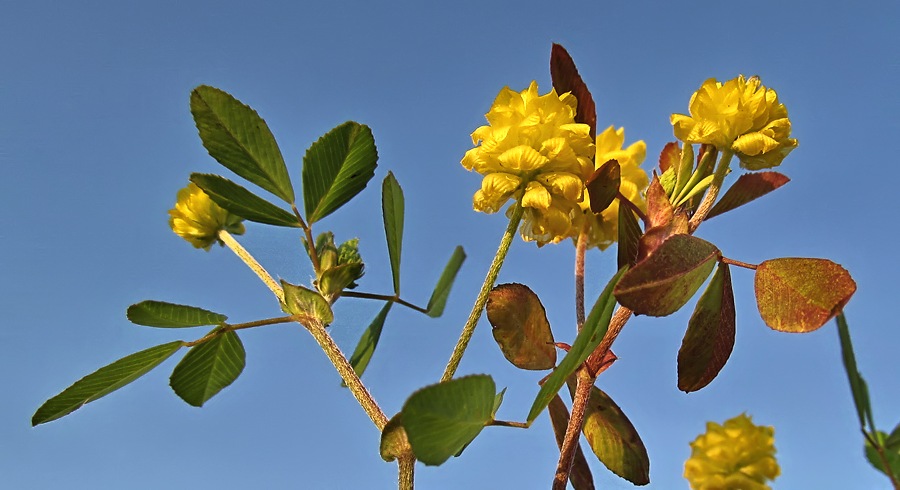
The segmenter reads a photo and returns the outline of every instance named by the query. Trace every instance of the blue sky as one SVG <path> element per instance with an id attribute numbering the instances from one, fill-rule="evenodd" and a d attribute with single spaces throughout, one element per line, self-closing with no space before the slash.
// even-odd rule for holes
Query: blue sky
<path id="1" fill-rule="evenodd" d="M 382 342 L 364 379 L 387 414 L 395 413 L 413 390 L 438 380 L 505 225 L 504 217 L 471 212 L 471 197 L 481 181 L 458 164 L 496 94 L 505 85 L 522 91 L 532 79 L 548 91 L 550 43 L 561 43 L 571 52 L 598 105 L 598 126 L 625 126 L 627 142 L 642 138 L 648 144 L 648 171 L 662 146 L 673 139 L 668 114 L 686 111 L 690 94 L 706 79 L 759 74 L 788 107 L 800 146 L 780 167 L 793 181 L 775 194 L 703 225 L 697 235 L 718 244 L 727 256 L 752 263 L 780 256 L 827 257 L 847 267 L 860 288 L 846 309 L 861 371 L 869 382 L 877 424 L 887 431 L 900 421 L 897 354 L 900 330 L 892 313 L 898 274 L 894 162 L 900 70 L 896 36 L 900 7 L 896 2 L 594 2 L 576 13 L 551 2 L 454 2 L 431 7 L 425 2 L 161 2 L 5 2 L 0 9 L 0 166 L 2 273 L 0 277 L 0 384 L 7 396 L 0 406 L 0 475 L 8 488 L 392 488 L 397 468 L 377 457 L 378 433 L 350 396 L 308 333 L 285 325 L 243 332 L 248 367 L 237 381 L 199 410 L 183 403 L 166 386 L 175 358 L 128 387 L 49 425 L 29 427 L 36 407 L 80 377 L 126 354 L 174 339 L 192 340 L 203 332 L 165 331 L 130 325 L 123 315 L 128 305 L 148 298 L 197 305 L 245 322 L 279 314 L 267 290 L 228 250 L 197 251 L 168 231 L 166 212 L 191 171 L 228 173 L 204 153 L 188 110 L 188 92 L 201 83 L 223 88 L 254 108 L 269 122 L 298 186 L 301 156 L 311 141 L 347 119 L 372 127 L 380 157 L 376 176 L 365 193 L 320 224 L 342 240 L 358 235 L 367 267 L 361 290 L 387 293 L 391 283 L 379 209 L 379 182 L 390 169 L 406 194 L 406 239 L 403 250 L 403 296 L 423 305 L 454 245 L 462 244 L 468 255 L 443 318 L 434 320 L 398 307 L 390 313 Z M 789 335 L 768 330 L 755 311 L 750 272 L 734 270 L 738 337 L 730 362 L 708 388 L 686 396 L 675 388 L 675 359 L 691 308 L 665 319 L 639 318 L 630 322 L 615 345 L 619 360 L 599 381 L 636 425 L 651 455 L 651 489 L 688 488 L 681 474 L 689 443 L 709 420 L 721 421 L 743 412 L 774 428 L 782 474 L 775 489 L 889 488 L 886 480 L 865 463 L 833 322 L 809 335 Z M 438 468 L 417 467 L 418 488 L 548 488 L 558 453 L 545 415 L 529 431 L 490 427 L 459 457 Z M 572 244 L 543 247 L 516 241 L 499 281 L 527 283 L 541 296 L 559 342 L 573 339 Z M 523 420 L 542 374 L 518 371 L 503 360 L 483 320 L 458 373 L 490 373 L 507 394 L 500 418 Z M 251 224 L 241 241 L 273 274 L 295 283 L 309 282 L 311 271 L 294 232 Z M 332 335 L 348 352 L 381 305 L 348 298 L 339 302 Z M 613 252 L 588 256 L 588 296 L 597 295 L 616 265 Z M 591 458 L 598 488 L 632 488 Z"/>

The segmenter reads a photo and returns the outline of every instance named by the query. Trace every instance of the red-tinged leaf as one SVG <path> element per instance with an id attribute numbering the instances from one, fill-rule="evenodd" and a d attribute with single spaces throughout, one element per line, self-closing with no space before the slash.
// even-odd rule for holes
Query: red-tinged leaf
<path id="1" fill-rule="evenodd" d="M 665 191 L 659 181 L 659 177 L 655 175 L 649 186 L 646 197 L 648 210 L 647 215 L 649 221 L 648 228 L 667 225 L 671 222 L 674 215 L 674 209 Z"/>
<path id="2" fill-rule="evenodd" d="M 735 337 L 735 315 L 734 298 L 728 264 L 720 263 L 715 274 L 697 304 L 691 318 L 678 355 L 678 388 L 686 392 L 696 391 L 706 386 L 715 378 L 727 361 L 733 349 Z"/>
<path id="3" fill-rule="evenodd" d="M 719 256 L 719 250 L 713 244 L 689 235 L 681 234 L 672 236 L 661 245 L 646 259 L 640 262 L 627 272 L 616 285 L 613 292 L 618 302 L 638 314 L 654 316 L 666 316 L 678 310 L 693 296 L 709 275 Z"/>
<path id="4" fill-rule="evenodd" d="M 818 329 L 839 312 L 845 306 L 856 290 L 856 283 L 845 268 L 827 259 L 804 258 L 780 258 L 763 262 L 757 268 L 755 276 L 755 290 L 758 307 L 763 320 L 770 328 L 781 331 L 795 333 L 804 333 Z"/>
<path id="5" fill-rule="evenodd" d="M 575 118 L 575 122 L 589 125 L 592 141 L 596 136 L 596 107 L 591 94 L 578 72 L 573 60 L 567 51 L 560 45 L 554 43 L 551 50 L 550 68 L 552 83 L 558 94 L 570 92 L 577 98 L 577 110 Z"/>
<path id="6" fill-rule="evenodd" d="M 619 270 L 626 265 L 634 265 L 637 260 L 638 249 L 640 240 L 642 235 L 642 231 L 634 214 L 627 206 L 620 205 L 618 208 L 618 239 L 617 260 Z"/>
<path id="7" fill-rule="evenodd" d="M 552 333 L 544 308 L 536 294 L 525 285 L 512 283 L 499 285 L 493 288 L 489 294 L 486 308 L 488 319 L 493 328 L 492 333 L 505 357 L 514 365 L 522 369 L 537 370 L 551 369 L 555 366 L 557 357 Z"/>
<path id="8" fill-rule="evenodd" d="M 621 181 L 621 170 L 620 166 L 616 160 L 610 160 L 601 165 L 585 183 L 589 198 L 591 211 L 596 214 L 600 214 L 610 206 L 618 193 Z"/>
<path id="9" fill-rule="evenodd" d="M 575 490 L 592 490 L 595 488 L 591 471 L 586 459 L 583 451 L 579 442 L 577 447 L 571 471 L 569 476 L 569 480 Z M 558 394 L 549 403 L 548 408 L 554 433 L 558 447 L 562 447 L 569 422 L 569 413 L 565 405 Z"/>
<path id="10" fill-rule="evenodd" d="M 679 212 L 674 215 L 672 220 L 669 224 L 657 226 L 649 229 L 640 239 L 638 246 L 637 257 L 639 263 L 648 257 L 663 243 L 670 237 L 675 235 L 688 233 L 688 219 L 686 214 Z"/>
<path id="11" fill-rule="evenodd" d="M 788 177 L 778 172 L 771 171 L 742 174 L 713 207 L 705 219 L 709 219 L 750 202 L 778 188 L 790 181 Z"/>
<path id="12" fill-rule="evenodd" d="M 669 142 L 664 147 L 659 156 L 659 168 L 661 172 L 665 172 L 671 167 L 676 166 L 680 160 L 681 151 L 677 142 Z"/>
<path id="13" fill-rule="evenodd" d="M 596 387 L 592 387 L 586 411 L 583 432 L 595 455 L 612 472 L 636 485 L 645 485 L 649 483 L 649 457 L 637 431 L 622 411 L 608 395 Z"/>

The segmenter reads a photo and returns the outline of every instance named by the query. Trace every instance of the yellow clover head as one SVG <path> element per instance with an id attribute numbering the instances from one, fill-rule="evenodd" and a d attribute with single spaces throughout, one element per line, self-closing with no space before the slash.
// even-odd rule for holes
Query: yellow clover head
<path id="1" fill-rule="evenodd" d="M 241 217 L 232 214 L 219 206 L 199 187 L 191 182 L 188 186 L 178 191 L 175 207 L 169 211 L 169 224 L 173 231 L 197 248 L 209 250 L 213 243 L 219 241 L 218 234 L 221 229 L 237 235 L 243 234 L 245 229 Z"/>
<path id="2" fill-rule="evenodd" d="M 504 86 L 486 115 L 489 125 L 478 127 L 471 135 L 475 147 L 467 152 L 460 163 L 468 170 L 478 172 L 484 176 L 480 190 L 474 194 L 473 206 L 476 211 L 491 213 L 498 212 L 511 197 L 521 198 L 524 214 L 524 221 L 520 231 L 524 240 L 536 240 L 540 245 L 561 240 L 578 233 L 572 222 L 577 218 L 585 180 L 594 168 L 591 159 L 594 152 L 589 125 L 574 122 L 577 104 L 575 97 L 569 93 L 558 95 L 555 90 L 541 96 L 536 82 L 532 82 L 528 89 L 518 93 Z"/>
<path id="3" fill-rule="evenodd" d="M 745 413 L 726 421 L 723 425 L 712 422 L 707 422 L 707 431 L 691 443 L 692 454 L 685 464 L 684 476 L 689 482 L 692 490 L 770 490 L 766 480 L 774 480 L 780 473 L 780 468 L 775 458 L 774 431 L 772 427 L 756 426 Z"/>
<path id="4" fill-rule="evenodd" d="M 672 114 L 671 120 L 676 138 L 688 144 L 710 144 L 719 149 L 734 151 L 741 161 L 741 166 L 751 170 L 756 170 L 778 166 L 787 154 L 799 145 L 797 140 L 790 138 L 791 126 L 785 106 L 779 102 L 777 92 L 762 85 L 758 77 L 746 79 L 741 75 L 724 83 L 711 79 L 706 80 L 697 92 L 692 95 L 689 107 L 690 115 Z"/>
<path id="5" fill-rule="evenodd" d="M 613 125 L 596 136 L 596 156 L 595 163 L 597 168 L 610 160 L 616 160 L 619 164 L 621 174 L 620 193 L 639 207 L 642 211 L 646 211 L 646 204 L 643 193 L 649 184 L 648 175 L 640 167 L 646 156 L 646 144 L 642 139 L 624 148 L 624 128 L 615 129 Z M 590 210 L 590 198 L 586 192 L 584 198 L 580 205 L 588 230 L 588 247 L 598 247 L 603 251 L 618 239 L 618 218 L 619 200 L 615 199 L 611 205 L 597 216 Z"/>

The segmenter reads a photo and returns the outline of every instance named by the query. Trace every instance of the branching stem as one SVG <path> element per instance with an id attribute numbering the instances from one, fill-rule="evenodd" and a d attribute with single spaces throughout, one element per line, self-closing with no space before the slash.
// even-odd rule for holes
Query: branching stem
<path id="1" fill-rule="evenodd" d="M 379 300 L 391 302 L 394 302 L 419 312 L 428 314 L 428 310 L 408 302 L 400 298 L 396 295 L 385 295 L 370 293 L 346 290 L 341 292 L 341 297 L 348 297 Z"/>
<path id="2" fill-rule="evenodd" d="M 689 234 L 692 234 L 700 224 L 705 219 L 715 202 L 729 169 L 730 162 L 733 156 L 733 151 L 729 150 L 723 150 L 711 183 L 702 201 L 689 222 Z"/>

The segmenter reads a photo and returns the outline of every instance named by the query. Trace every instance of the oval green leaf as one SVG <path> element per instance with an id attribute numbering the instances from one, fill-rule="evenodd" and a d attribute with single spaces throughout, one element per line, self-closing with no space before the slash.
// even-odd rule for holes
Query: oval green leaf
<path id="1" fill-rule="evenodd" d="M 725 365 L 733 349 L 735 337 L 735 312 L 734 299 L 729 268 L 727 264 L 720 263 L 715 274 L 697 304 L 691 318 L 678 355 L 678 389 L 687 392 L 697 391 L 710 383 Z"/>
<path id="2" fill-rule="evenodd" d="M 579 441 L 576 447 L 576 451 L 571 470 L 569 476 L 569 480 L 575 490 L 594 490 L 595 488 L 591 471 Z M 548 406 L 548 410 L 551 420 L 552 426 L 558 447 L 562 447 L 569 422 L 569 413 L 558 393 L 551 401 Z"/>
<path id="3" fill-rule="evenodd" d="M 528 414 L 527 423 L 532 423 L 559 391 L 568 378 L 586 360 L 602 341 L 607 332 L 616 302 L 613 292 L 614 287 L 628 269 L 624 268 L 618 271 L 608 283 L 595 303 L 570 349 L 559 365 L 544 382 L 539 391 Z"/>
<path id="4" fill-rule="evenodd" d="M 472 375 L 428 386 L 412 394 L 402 408 L 402 422 L 416 458 L 427 465 L 440 465 L 450 457 L 459 454 L 482 430 L 487 423 L 491 421 L 496 394 L 494 381 L 487 375 Z"/>
<path id="5" fill-rule="evenodd" d="M 62 392 L 47 401 L 37 410 L 32 419 L 33 426 L 55 420 L 68 414 L 86 404 L 102 397 L 132 382 L 148 372 L 179 350 L 184 344 L 180 341 L 175 341 L 147 349 L 127 356 L 99 369 L 76 382 Z"/>
<path id="6" fill-rule="evenodd" d="M 707 220 L 755 200 L 782 186 L 791 180 L 779 172 L 769 171 L 749 173 L 741 175 L 716 203 L 705 218 Z"/>
<path id="7" fill-rule="evenodd" d="M 180 328 L 223 324 L 227 320 L 227 316 L 196 307 L 150 300 L 146 300 L 129 306 L 126 313 L 128 319 L 135 324 L 154 327 L 169 328 Z"/>
<path id="8" fill-rule="evenodd" d="M 592 387 L 589 401 L 586 408 L 583 432 L 591 448 L 600 461 L 612 472 L 636 485 L 645 485 L 649 483 L 649 457 L 637 431 L 622 411 L 608 395 L 596 387 Z"/>
<path id="9" fill-rule="evenodd" d="M 311 145 L 304 156 L 302 173 L 304 194 L 304 205 L 308 223 L 311 224 L 327 216 L 364 189 L 371 178 L 377 165 L 377 152 L 372 132 L 367 126 L 351 121 L 334 128 Z"/>
<path id="10" fill-rule="evenodd" d="M 332 323 L 334 318 L 331 307 L 327 300 L 319 293 L 302 286 L 294 285 L 282 280 L 281 282 L 285 296 L 285 305 L 289 313 L 296 315 L 309 316 L 319 321 L 325 325 Z"/>
<path id="11" fill-rule="evenodd" d="M 245 188 L 219 175 L 193 173 L 189 179 L 203 190 L 216 204 L 232 213 L 250 221 L 278 226 L 291 227 L 301 227 L 298 218 L 291 213 L 257 196 Z"/>
<path id="12" fill-rule="evenodd" d="M 800 333 L 808 332 L 818 329 L 839 312 L 850 299 L 856 290 L 856 284 L 848 272 L 838 264 L 826 259 L 802 258 L 780 258 L 763 262 L 757 268 L 755 276 L 755 290 L 758 307 L 763 320 L 770 328 L 783 332 Z"/>
<path id="13" fill-rule="evenodd" d="M 241 373 L 245 365 L 245 351 L 239 338 L 235 332 L 229 331 L 218 335 L 207 341 L 192 347 L 175 368 L 170 378 L 170 385 L 177 395 L 190 405 L 200 407 L 208 400 L 233 382 Z"/>
<path id="14" fill-rule="evenodd" d="M 396 295 L 400 293 L 400 265 L 404 220 L 404 198 L 402 190 L 393 173 L 389 171 L 383 182 L 382 191 L 382 204 L 383 218 L 391 268 L 394 291 Z"/>
<path id="15" fill-rule="evenodd" d="M 489 294 L 486 306 L 487 316 L 493 328 L 491 333 L 507 360 L 520 369 L 537 370 L 552 369 L 556 364 L 556 350 L 552 333 L 544 308 L 536 294 L 529 288 L 521 284 L 500 284 L 493 288 Z"/>
<path id="16" fill-rule="evenodd" d="M 648 257 L 640 262 L 624 275 L 615 288 L 614 293 L 619 303 L 631 309 L 637 314 L 656 316 L 666 316 L 680 309 L 696 292 L 712 271 L 720 252 L 713 244 L 689 235 L 680 234 L 671 236 L 664 242 Z"/>
<path id="17" fill-rule="evenodd" d="M 190 101 L 191 111 L 204 146 L 212 157 L 224 166 L 238 175 L 268 191 L 290 204 L 294 203 L 294 193 L 283 157 L 273 136 L 264 120 L 252 109 L 224 91 L 208 86 L 200 86 L 192 91 Z"/>
<path id="18" fill-rule="evenodd" d="M 432 318 L 436 318 L 441 316 L 446 305 L 452 286 L 466 256 L 465 252 L 461 246 L 457 246 L 454 250 L 440 277 L 426 306 L 427 315 Z"/>

